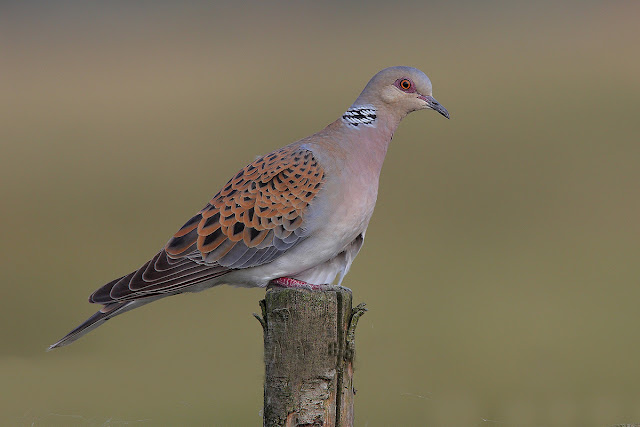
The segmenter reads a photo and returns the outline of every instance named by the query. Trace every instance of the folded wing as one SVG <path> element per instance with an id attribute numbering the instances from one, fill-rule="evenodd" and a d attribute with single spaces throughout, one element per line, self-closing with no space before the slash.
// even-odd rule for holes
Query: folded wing
<path id="1" fill-rule="evenodd" d="M 308 234 L 305 224 L 305 213 L 322 187 L 324 180 L 324 172 L 311 151 L 295 146 L 288 146 L 260 158 L 239 171 L 205 207 L 182 226 L 158 254 L 136 271 L 106 284 L 89 297 L 90 302 L 106 304 L 176 293 L 190 287 L 223 275 L 233 270 L 258 266 L 272 261 L 304 239 Z"/>

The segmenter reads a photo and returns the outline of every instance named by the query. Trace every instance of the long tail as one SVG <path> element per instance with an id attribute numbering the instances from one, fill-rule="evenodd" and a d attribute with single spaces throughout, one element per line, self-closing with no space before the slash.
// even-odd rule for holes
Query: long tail
<path id="1" fill-rule="evenodd" d="M 101 309 L 90 317 L 84 322 L 57 342 L 49 347 L 47 351 L 70 344 L 92 330 L 98 327 L 111 318 L 115 316 L 155 300 L 157 298 L 151 298 L 147 300 L 137 300 L 124 302 L 112 303 L 107 304 Z"/>

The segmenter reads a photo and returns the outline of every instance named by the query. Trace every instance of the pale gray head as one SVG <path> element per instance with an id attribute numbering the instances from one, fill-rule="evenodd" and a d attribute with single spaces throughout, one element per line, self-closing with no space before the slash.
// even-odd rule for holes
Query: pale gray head
<path id="1" fill-rule="evenodd" d="M 413 111 L 424 109 L 432 109 L 449 119 L 449 112 L 432 97 L 432 86 L 428 77 L 421 71 L 415 68 L 404 66 L 397 66 L 384 69 L 376 74 L 369 82 L 354 104 L 354 105 L 372 105 L 379 109 L 383 109 L 393 112 L 401 117 Z"/>

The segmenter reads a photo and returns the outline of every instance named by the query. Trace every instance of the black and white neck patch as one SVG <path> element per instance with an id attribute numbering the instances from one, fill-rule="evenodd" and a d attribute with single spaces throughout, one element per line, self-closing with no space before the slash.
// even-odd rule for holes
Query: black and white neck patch
<path id="1" fill-rule="evenodd" d="M 358 106 L 353 106 L 343 114 L 342 119 L 345 123 L 352 126 L 357 127 L 361 125 L 366 126 L 375 126 L 376 121 L 377 117 L 377 112 L 375 108 L 371 105 L 360 105 Z"/>

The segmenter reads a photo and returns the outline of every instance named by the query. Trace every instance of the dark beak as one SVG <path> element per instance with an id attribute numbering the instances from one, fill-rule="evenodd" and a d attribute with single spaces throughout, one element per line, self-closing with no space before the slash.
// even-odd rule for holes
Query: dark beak
<path id="1" fill-rule="evenodd" d="M 432 109 L 436 111 L 448 119 L 450 118 L 450 116 L 446 108 L 437 102 L 436 99 L 431 96 L 426 96 L 420 95 L 419 98 L 425 101 L 426 101 L 428 108 Z"/>

